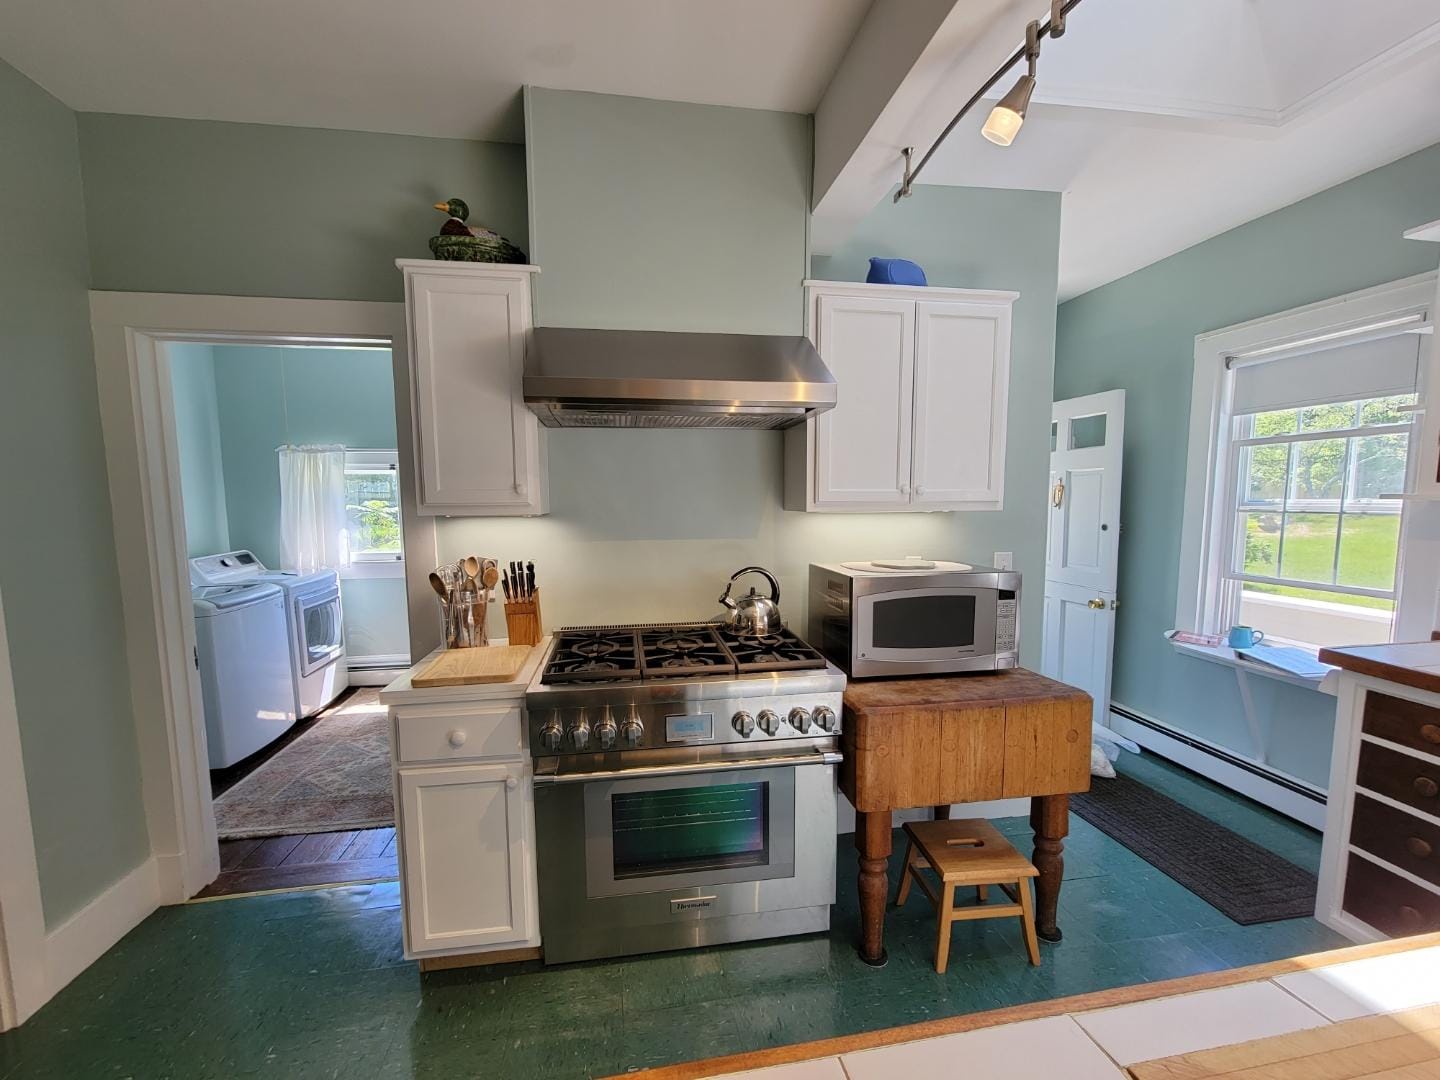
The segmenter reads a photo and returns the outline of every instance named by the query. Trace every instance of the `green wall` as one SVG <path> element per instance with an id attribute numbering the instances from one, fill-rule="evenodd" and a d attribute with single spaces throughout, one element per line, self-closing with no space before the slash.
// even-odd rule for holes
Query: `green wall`
<path id="1" fill-rule="evenodd" d="M 524 150 L 513 145 L 279 126 L 192 121 L 105 114 L 78 115 L 93 288 L 97 289 L 366 300 L 401 300 L 403 283 L 392 262 L 398 257 L 430 257 L 426 242 L 444 220 L 431 204 L 457 195 L 472 207 L 471 221 L 484 223 L 526 246 Z"/>
<path id="2" fill-rule="evenodd" d="M 171 350 L 187 529 L 192 555 L 241 548 L 252 550 L 266 566 L 279 567 L 279 475 L 275 449 L 288 441 L 298 444 L 336 443 L 355 449 L 396 449 L 392 361 L 388 350 L 184 345 Z M 342 582 L 347 650 L 352 658 L 409 653 L 409 639 L 403 577 L 391 578 L 346 578 Z M 213 530 L 216 500 L 227 530 L 218 542 Z M 194 433 L 208 423 L 212 443 Z M 190 529 L 210 530 L 201 543 Z"/>
<path id="3" fill-rule="evenodd" d="M 8 464 L 4 511 L 0 515 L 0 578 L 46 925 L 53 928 L 149 856 L 135 734 L 89 323 L 84 201 L 74 113 L 0 61 L 0 280 L 0 447 Z"/>
<path id="4" fill-rule="evenodd" d="M 1183 510 L 1194 339 L 1198 334 L 1436 268 L 1435 246 L 1401 239 L 1402 230 L 1440 217 L 1440 146 L 1435 146 L 1229 231 L 1060 306 L 1054 393 L 1058 399 L 1118 388 L 1127 390 L 1127 425 L 1114 689 L 1114 701 L 1248 754 L 1255 751 L 1244 723 L 1233 671 L 1175 653 L 1160 636 L 1174 621 Z M 1250 681 L 1258 686 L 1256 704 L 1271 727 L 1271 764 L 1318 784 L 1327 783 L 1335 699 L 1261 678 Z"/>

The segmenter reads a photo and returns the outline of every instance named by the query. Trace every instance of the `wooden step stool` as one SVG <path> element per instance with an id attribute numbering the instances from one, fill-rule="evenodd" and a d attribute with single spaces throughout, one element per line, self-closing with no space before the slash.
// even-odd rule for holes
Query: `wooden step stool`
<path id="1" fill-rule="evenodd" d="M 906 902 L 912 879 L 938 909 L 936 972 L 946 972 L 952 927 L 957 921 L 1019 916 L 1025 945 L 1032 966 L 1040 963 L 1030 879 L 1039 873 L 990 823 L 982 819 L 906 823 L 903 827 L 908 843 L 901 880 L 895 903 L 898 908 Z M 975 886 L 979 903 L 973 907 L 955 908 L 955 890 L 962 886 Z M 999 886 L 1013 902 L 1007 905 L 987 905 L 988 885 Z M 941 878 L 938 895 L 920 871 L 927 866 Z"/>

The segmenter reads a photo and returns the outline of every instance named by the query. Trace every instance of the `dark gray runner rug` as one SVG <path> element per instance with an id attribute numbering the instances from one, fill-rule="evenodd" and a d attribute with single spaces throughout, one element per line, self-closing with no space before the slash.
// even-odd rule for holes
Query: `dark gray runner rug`
<path id="1" fill-rule="evenodd" d="M 1112 779 L 1095 779 L 1090 792 L 1071 797 L 1071 807 L 1076 814 L 1221 911 L 1237 924 L 1246 925 L 1314 916 L 1317 884 L 1315 875 L 1141 783 L 1122 775 Z"/>

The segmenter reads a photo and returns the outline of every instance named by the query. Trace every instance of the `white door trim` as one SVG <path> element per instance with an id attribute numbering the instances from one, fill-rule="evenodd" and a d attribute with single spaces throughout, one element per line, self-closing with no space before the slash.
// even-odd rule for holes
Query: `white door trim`
<path id="1" fill-rule="evenodd" d="M 5 823 L 0 829 L 0 1032 L 18 1026 L 44 1003 L 48 996 L 44 961 L 45 927 L 34 840 L 21 747 L 20 732 L 3 606 L 0 600 L 0 821 Z"/>
<path id="2" fill-rule="evenodd" d="M 216 877 L 219 867 L 202 710 L 193 659 L 194 640 L 175 431 L 165 344 L 172 342 L 259 344 L 386 344 L 396 361 L 396 403 L 404 527 L 411 612 L 412 650 L 429 651 L 434 635 L 430 607 L 417 612 L 411 573 L 427 573 L 435 548 L 433 520 L 416 515 L 410 415 L 411 390 L 403 303 L 164 294 L 91 292 L 92 327 L 134 709 L 140 752 L 147 827 L 159 871 L 161 903 L 182 903 Z"/>

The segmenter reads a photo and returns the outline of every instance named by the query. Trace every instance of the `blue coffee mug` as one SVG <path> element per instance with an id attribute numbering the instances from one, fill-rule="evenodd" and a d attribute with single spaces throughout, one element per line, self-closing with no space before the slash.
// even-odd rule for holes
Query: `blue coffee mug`
<path id="1" fill-rule="evenodd" d="M 1229 630 L 1227 642 L 1229 646 L 1234 649 L 1250 648 L 1262 642 L 1265 634 L 1248 626 L 1234 626 Z"/>

